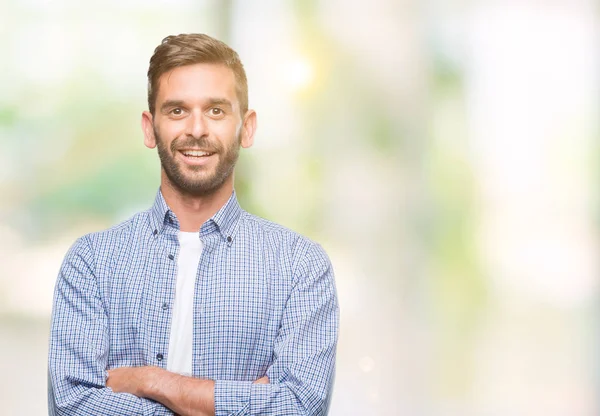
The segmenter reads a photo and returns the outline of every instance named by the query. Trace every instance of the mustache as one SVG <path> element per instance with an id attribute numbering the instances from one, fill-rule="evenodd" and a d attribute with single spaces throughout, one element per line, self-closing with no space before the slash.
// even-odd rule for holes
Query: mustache
<path id="1" fill-rule="evenodd" d="M 179 149 L 184 148 L 197 148 L 212 152 L 217 153 L 222 151 L 222 144 L 218 142 L 214 142 L 210 141 L 204 136 L 200 137 L 187 136 L 185 137 L 177 138 L 171 142 L 170 149 L 173 153 Z"/>

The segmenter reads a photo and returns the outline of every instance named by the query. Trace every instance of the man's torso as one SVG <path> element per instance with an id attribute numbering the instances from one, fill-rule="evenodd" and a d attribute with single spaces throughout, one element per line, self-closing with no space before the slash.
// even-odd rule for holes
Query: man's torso
<path id="1" fill-rule="evenodd" d="M 240 209 L 239 217 L 221 227 L 206 222 L 199 234 L 204 246 L 200 259 L 194 290 L 192 365 L 192 376 L 226 380 L 254 380 L 263 375 L 273 360 L 274 345 L 285 304 L 293 287 L 294 257 L 314 243 L 286 229 L 251 215 Z M 179 253 L 178 228 L 167 220 L 173 214 L 168 211 L 163 228 L 154 233 L 150 210 L 135 216 L 127 222 L 106 231 L 89 235 L 90 245 L 94 253 L 95 275 L 99 294 L 108 318 L 109 348 L 108 367 L 155 365 L 165 367 L 168 360 L 169 338 L 176 284 L 177 260 Z M 223 227 L 234 235 L 224 236 Z"/>

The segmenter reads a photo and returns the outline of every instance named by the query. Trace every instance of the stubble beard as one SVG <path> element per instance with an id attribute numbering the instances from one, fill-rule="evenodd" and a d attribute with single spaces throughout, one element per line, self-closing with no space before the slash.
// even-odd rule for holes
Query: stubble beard
<path id="1" fill-rule="evenodd" d="M 232 174 L 239 156 L 239 151 L 241 140 L 241 134 L 237 136 L 237 141 L 227 148 L 220 142 L 211 142 L 204 136 L 197 138 L 189 136 L 175 138 L 168 149 L 154 126 L 154 133 L 161 165 L 171 185 L 184 194 L 192 196 L 202 197 L 210 195 L 219 190 Z M 206 150 L 216 154 L 210 157 L 218 157 L 217 165 L 211 173 L 208 166 L 184 166 L 175 160 L 175 156 L 178 150 L 183 148 L 196 148 Z"/>

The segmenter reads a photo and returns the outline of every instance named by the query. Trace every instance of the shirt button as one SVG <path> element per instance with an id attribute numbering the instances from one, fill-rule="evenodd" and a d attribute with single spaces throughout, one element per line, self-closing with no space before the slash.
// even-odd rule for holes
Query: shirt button
<path id="1" fill-rule="evenodd" d="M 169 254 L 168 257 L 171 261 L 172 260 L 174 259 L 174 256 L 171 254 Z"/>
<path id="2" fill-rule="evenodd" d="M 159 361 L 162 361 L 164 357 L 163 354 L 159 353 L 156 355 L 156 359 Z"/>
<path id="3" fill-rule="evenodd" d="M 228 235 L 227 240 L 230 244 L 232 242 L 232 238 L 233 237 L 229 236 Z"/>
<path id="4" fill-rule="evenodd" d="M 162 308 L 163 310 L 167 310 L 168 308 L 168 302 L 167 304 L 166 302 L 162 304 Z"/>

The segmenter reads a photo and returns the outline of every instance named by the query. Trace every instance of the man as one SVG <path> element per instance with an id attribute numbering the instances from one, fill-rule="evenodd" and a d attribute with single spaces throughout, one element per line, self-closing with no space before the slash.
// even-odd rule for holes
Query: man
<path id="1" fill-rule="evenodd" d="M 333 379 L 338 327 L 338 306 L 331 264 L 320 246 L 285 228 L 249 214 L 239 207 L 233 187 L 233 173 L 240 146 L 246 149 L 252 145 L 256 128 L 256 113 L 248 108 L 247 79 L 237 53 L 221 42 L 205 35 L 168 36 L 155 50 L 148 69 L 148 110 L 141 115 L 145 146 L 157 149 L 161 163 L 161 183 L 153 207 L 110 229 L 80 237 L 67 254 L 57 279 L 51 326 L 49 361 L 49 412 L 59 415 L 259 415 L 318 415 L 327 413 Z"/>

